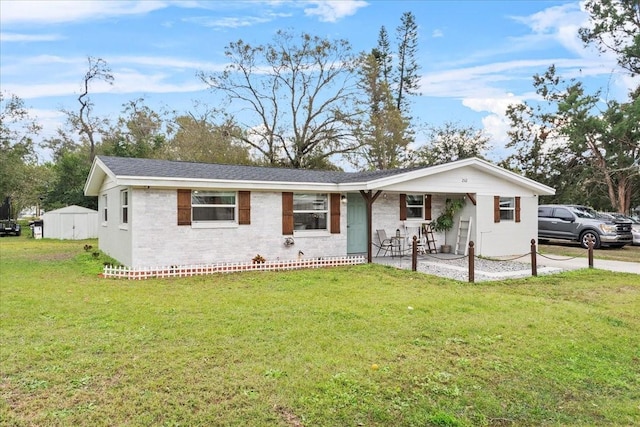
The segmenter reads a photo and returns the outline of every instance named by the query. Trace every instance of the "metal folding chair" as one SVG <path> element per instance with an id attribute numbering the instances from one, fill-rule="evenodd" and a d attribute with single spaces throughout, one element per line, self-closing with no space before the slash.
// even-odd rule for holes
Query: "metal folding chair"
<path id="1" fill-rule="evenodd" d="M 376 232 L 379 240 L 378 251 L 376 254 L 376 258 L 383 249 L 385 251 L 383 255 L 385 257 L 390 250 L 393 257 L 396 252 L 399 254 L 400 252 L 400 242 L 398 239 L 394 239 L 387 237 L 386 231 L 383 229 L 377 229 Z"/>

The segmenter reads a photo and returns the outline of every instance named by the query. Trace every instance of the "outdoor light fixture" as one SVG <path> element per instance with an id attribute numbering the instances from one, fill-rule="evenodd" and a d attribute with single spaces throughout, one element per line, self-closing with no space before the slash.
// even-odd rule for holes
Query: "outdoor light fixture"
<path id="1" fill-rule="evenodd" d="M 347 196 L 343 194 L 341 196 L 341 201 L 342 203 L 346 203 L 347 201 Z"/>

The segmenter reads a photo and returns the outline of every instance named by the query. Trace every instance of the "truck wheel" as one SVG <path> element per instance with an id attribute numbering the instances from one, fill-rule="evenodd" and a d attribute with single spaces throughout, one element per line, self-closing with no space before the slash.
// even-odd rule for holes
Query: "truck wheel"
<path id="1" fill-rule="evenodd" d="M 581 245 L 583 248 L 588 249 L 589 245 L 589 241 L 592 240 L 593 242 L 593 248 L 596 249 L 600 248 L 600 240 L 599 236 L 596 232 L 590 231 L 586 231 L 580 236 Z"/>

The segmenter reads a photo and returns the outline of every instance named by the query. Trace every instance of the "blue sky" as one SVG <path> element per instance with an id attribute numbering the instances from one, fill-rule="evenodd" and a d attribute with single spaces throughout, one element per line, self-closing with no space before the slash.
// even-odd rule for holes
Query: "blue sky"
<path id="1" fill-rule="evenodd" d="M 405 1 L 347 0 L 325 1 L 196 1 L 0 1 L 0 90 L 23 97 L 32 115 L 45 125 L 43 136 L 52 136 L 64 118 L 59 109 L 78 110 L 77 99 L 89 55 L 107 60 L 115 79 L 113 86 L 97 83 L 91 89 L 96 114 L 117 118 L 125 102 L 141 97 L 153 108 L 165 107 L 180 111 L 191 111 L 195 100 L 215 104 L 214 97 L 196 76 L 196 72 L 221 71 L 225 66 L 224 46 L 239 39 L 252 44 L 268 43 L 278 29 L 349 40 L 355 51 L 368 51 L 375 46 L 381 25 L 386 27 L 392 43 L 403 12 L 412 11 L 419 27 L 420 96 L 413 99 L 413 112 L 418 124 L 437 125 L 450 121 L 485 129 L 492 139 L 494 161 L 503 157 L 507 126 L 504 116 L 505 107 L 514 102 L 534 100 L 532 76 L 555 64 L 562 77 L 581 79 L 589 88 L 603 88 L 609 98 L 624 99 L 629 88 L 638 83 L 616 67 L 614 57 L 601 56 L 594 48 L 585 48 L 578 39 L 577 29 L 586 23 L 587 17 L 578 1 L 525 0 L 511 1 Z M 418 134 L 417 144 L 424 139 Z"/>

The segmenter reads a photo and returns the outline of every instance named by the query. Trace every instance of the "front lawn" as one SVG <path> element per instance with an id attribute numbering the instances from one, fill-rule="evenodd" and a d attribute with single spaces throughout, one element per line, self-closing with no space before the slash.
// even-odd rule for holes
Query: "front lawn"
<path id="1" fill-rule="evenodd" d="M 585 270 L 548 276 L 473 285 L 377 265 L 287 272 L 251 273 L 140 281 L 99 279 L 103 257 L 88 245 L 97 246 L 95 241 L 67 242 L 2 237 L 0 249 L 0 425 L 22 426 L 35 425 L 93 426 L 136 425 L 313 426 L 640 425 L 640 282 L 637 275 Z"/>
<path id="2" fill-rule="evenodd" d="M 551 240 L 544 243 L 540 243 L 538 247 L 539 252 L 546 255 L 560 255 L 572 257 L 587 257 L 589 252 L 578 244 L 580 243 L 560 240 Z M 602 247 L 598 249 L 594 249 L 594 258 L 598 259 L 619 261 L 632 262 L 640 262 L 640 246 L 627 245 L 621 248 Z"/>

